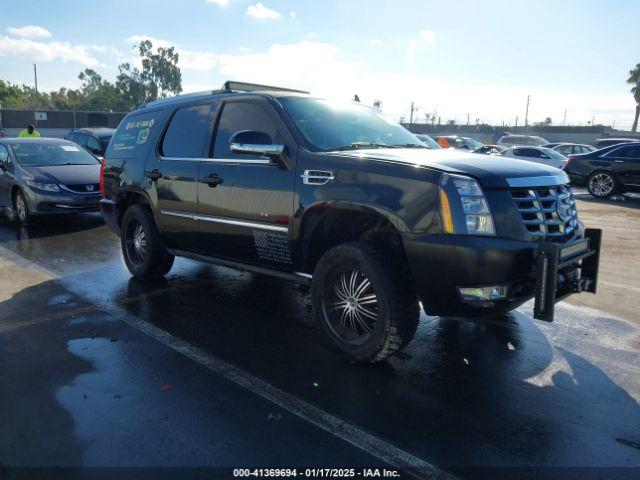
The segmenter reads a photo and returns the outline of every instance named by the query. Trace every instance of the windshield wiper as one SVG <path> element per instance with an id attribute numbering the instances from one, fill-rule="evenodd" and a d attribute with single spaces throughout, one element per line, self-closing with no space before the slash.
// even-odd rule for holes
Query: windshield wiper
<path id="1" fill-rule="evenodd" d="M 337 147 L 325 150 L 326 152 L 337 151 L 354 150 L 372 148 L 388 148 L 393 147 L 392 145 L 375 143 L 365 142 L 354 142 L 346 146 Z"/>
<path id="2" fill-rule="evenodd" d="M 426 145 L 409 143 L 408 144 L 398 145 L 394 145 L 388 146 L 391 148 L 419 148 L 430 149 Z"/>

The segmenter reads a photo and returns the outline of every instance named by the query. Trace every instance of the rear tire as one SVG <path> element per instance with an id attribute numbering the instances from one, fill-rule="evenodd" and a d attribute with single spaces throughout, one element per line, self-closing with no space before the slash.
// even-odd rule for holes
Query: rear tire
<path id="1" fill-rule="evenodd" d="M 32 222 L 32 217 L 29 211 L 28 204 L 26 198 L 21 190 L 18 190 L 14 195 L 13 202 L 14 208 L 16 215 L 17 220 L 22 224 L 26 225 Z"/>
<path id="2" fill-rule="evenodd" d="M 618 182 L 614 175 L 605 171 L 599 171 L 591 173 L 587 180 L 587 189 L 593 197 L 605 199 L 611 197 L 618 189 Z"/>
<path id="3" fill-rule="evenodd" d="M 314 315 L 327 335 L 340 350 L 356 362 L 365 363 L 379 362 L 403 348 L 411 341 L 417 329 L 419 318 L 419 308 L 416 294 L 400 261 L 395 264 L 390 264 L 388 255 L 384 256 L 369 243 L 358 241 L 339 245 L 327 251 L 318 262 L 313 275 L 312 296 Z"/>
<path id="4" fill-rule="evenodd" d="M 123 217 L 121 228 L 121 245 L 123 257 L 126 265 L 131 274 L 137 278 L 158 278 L 164 276 L 171 270 L 175 257 L 167 251 L 158 231 L 152 214 L 148 207 L 137 204 L 128 208 Z"/>

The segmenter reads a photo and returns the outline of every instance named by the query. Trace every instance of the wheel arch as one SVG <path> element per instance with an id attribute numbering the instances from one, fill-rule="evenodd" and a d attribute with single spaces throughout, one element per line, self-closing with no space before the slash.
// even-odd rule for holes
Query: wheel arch
<path id="1" fill-rule="evenodd" d="M 128 190 L 121 190 L 117 195 L 115 199 L 116 217 L 118 227 L 121 227 L 121 223 L 125 212 L 131 205 L 140 204 L 151 206 L 151 202 L 149 197 L 146 192 L 135 189 Z M 157 218 L 155 218 L 155 213 L 151 208 L 154 218 L 157 224 Z"/>
<path id="2" fill-rule="evenodd" d="M 302 265 L 305 272 L 312 273 L 318 261 L 324 252 L 337 245 L 343 243 L 360 240 L 368 241 L 380 249 L 399 255 L 406 263 L 406 257 L 401 234 L 410 230 L 404 221 L 392 212 L 379 207 L 361 203 L 339 202 L 322 202 L 307 208 L 302 220 L 299 234 Z"/>

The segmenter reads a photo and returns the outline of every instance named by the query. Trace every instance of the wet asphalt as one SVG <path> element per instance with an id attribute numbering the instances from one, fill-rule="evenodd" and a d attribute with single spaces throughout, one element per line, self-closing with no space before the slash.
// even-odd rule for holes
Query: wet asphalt
<path id="1" fill-rule="evenodd" d="M 166 280 L 143 282 L 131 279 L 121 259 L 118 239 L 107 230 L 98 214 L 40 221 L 35 226 L 19 227 L 6 216 L 0 217 L 0 259 L 5 259 L 0 309 L 0 477 L 15 467 L 372 467 L 389 465 L 368 448 L 352 444 L 199 363 L 145 333 L 144 324 L 253 377 L 439 469 L 463 478 L 640 478 L 640 330 L 633 324 L 598 311 L 560 303 L 553 325 L 532 320 L 530 304 L 507 316 L 477 321 L 423 316 L 415 339 L 404 351 L 382 364 L 362 367 L 341 358 L 314 325 L 308 293 L 284 281 L 180 259 Z M 207 471 L 211 479 L 223 472 Z"/>

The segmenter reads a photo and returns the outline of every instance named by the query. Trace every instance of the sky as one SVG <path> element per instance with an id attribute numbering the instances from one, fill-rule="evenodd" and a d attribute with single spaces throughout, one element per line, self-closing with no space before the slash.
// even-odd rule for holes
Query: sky
<path id="1" fill-rule="evenodd" d="M 635 104 L 625 81 L 631 68 L 640 62 L 640 3 L 636 0 L 435 1 L 427 0 L 173 0 L 31 1 L 0 0 L 0 79 L 33 86 L 33 63 L 37 63 L 39 90 L 79 87 L 78 73 L 87 67 L 95 70 L 105 78 L 114 82 L 119 63 L 137 61 L 133 45 L 148 37 L 157 46 L 173 45 L 179 50 L 184 92 L 219 88 L 225 80 L 237 80 L 303 89 L 322 97 L 349 100 L 356 94 L 368 105 L 379 99 L 383 111 L 392 117 L 409 119 L 412 101 L 417 109 L 413 121 L 425 122 L 425 114 L 460 123 L 475 122 L 522 124 L 530 94 L 529 123 L 551 118 L 556 125 L 566 124 L 585 125 L 590 121 L 627 127 L 632 123 Z"/>

